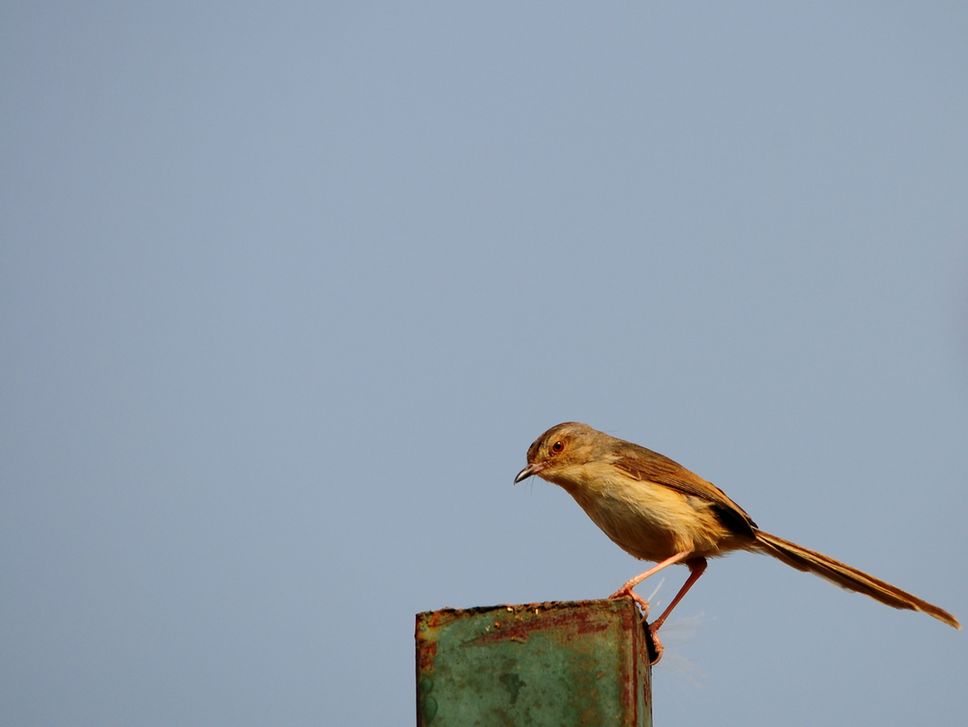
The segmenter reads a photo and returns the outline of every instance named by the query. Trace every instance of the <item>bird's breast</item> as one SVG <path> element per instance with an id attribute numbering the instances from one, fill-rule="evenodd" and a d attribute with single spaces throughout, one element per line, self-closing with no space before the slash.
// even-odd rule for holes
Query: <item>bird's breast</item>
<path id="1" fill-rule="evenodd" d="M 589 471 L 567 484 L 559 482 L 612 541 L 637 558 L 660 561 L 680 552 L 691 551 L 703 556 L 712 556 L 719 553 L 721 543 L 728 535 L 706 501 L 682 493 L 657 483 L 636 480 L 617 473 L 610 467 L 605 471 Z"/>

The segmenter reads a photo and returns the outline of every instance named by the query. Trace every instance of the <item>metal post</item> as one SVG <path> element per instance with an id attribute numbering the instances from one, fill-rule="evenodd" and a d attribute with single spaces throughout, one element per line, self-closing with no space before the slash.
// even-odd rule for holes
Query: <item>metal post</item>
<path id="1" fill-rule="evenodd" d="M 419 613 L 416 618 L 417 718 L 418 727 L 465 727 L 469 725 L 617 725 L 631 727 L 651 727 L 650 638 L 639 611 L 631 599 L 618 599 L 456 609 Z"/>

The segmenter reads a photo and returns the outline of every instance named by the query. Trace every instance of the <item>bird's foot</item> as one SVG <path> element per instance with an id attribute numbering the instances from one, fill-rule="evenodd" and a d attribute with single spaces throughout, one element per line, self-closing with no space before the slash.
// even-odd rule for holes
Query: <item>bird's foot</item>
<path id="1" fill-rule="evenodd" d="M 650 666 L 653 666 L 661 660 L 664 650 L 663 646 L 657 632 L 658 630 L 655 625 L 647 626 L 647 631 L 648 653 L 650 661 Z"/>
<path id="2" fill-rule="evenodd" d="M 609 596 L 609 601 L 627 597 L 633 599 L 639 606 L 642 612 L 641 626 L 646 633 L 647 649 L 650 666 L 654 665 L 660 661 L 664 651 L 663 646 L 657 632 L 661 622 L 650 625 L 647 623 L 650 607 L 649 602 L 637 594 L 628 583 Z"/>
<path id="3" fill-rule="evenodd" d="M 642 611 L 643 615 L 643 624 L 649 615 L 650 606 L 648 601 L 640 596 L 627 584 L 608 597 L 609 601 L 627 597 L 631 598 L 638 604 Z"/>

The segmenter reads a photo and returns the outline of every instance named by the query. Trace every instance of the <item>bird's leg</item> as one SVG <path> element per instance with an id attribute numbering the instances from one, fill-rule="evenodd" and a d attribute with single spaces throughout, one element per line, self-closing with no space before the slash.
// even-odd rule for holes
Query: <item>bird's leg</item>
<path id="1" fill-rule="evenodd" d="M 649 577 L 669 566 L 679 562 L 689 557 L 693 551 L 682 551 L 659 563 L 653 567 L 626 582 L 623 586 L 614 593 L 609 596 L 609 599 L 615 599 L 628 596 L 632 598 L 641 605 L 644 604 L 647 612 L 649 603 L 633 592 L 634 587 Z"/>
<path id="2" fill-rule="evenodd" d="M 650 626 L 654 636 L 674 608 L 704 572 L 707 566 L 707 560 L 702 557 L 697 557 L 686 561 L 685 563 L 690 570 L 689 576 L 670 603 L 662 613 Z"/>
<path id="3" fill-rule="evenodd" d="M 659 563 L 650 569 L 626 582 L 619 590 L 608 597 L 614 599 L 628 596 L 634 599 L 643 609 L 646 619 L 649 613 L 649 602 L 634 592 L 633 588 L 649 577 L 669 566 L 685 560 L 690 570 L 690 575 L 663 613 L 649 626 L 656 657 L 650 664 L 658 663 L 663 653 L 663 646 L 658 636 L 657 632 L 673 609 L 702 574 L 706 567 L 706 561 L 703 557 L 688 559 L 693 551 L 682 551 Z"/>

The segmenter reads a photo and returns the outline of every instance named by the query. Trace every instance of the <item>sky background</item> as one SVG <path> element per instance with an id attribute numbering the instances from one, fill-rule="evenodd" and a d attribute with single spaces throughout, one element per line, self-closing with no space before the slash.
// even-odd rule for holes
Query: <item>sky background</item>
<path id="1" fill-rule="evenodd" d="M 162 3 L 2 3 L 0 17 L 0 723 L 7 725 L 394 725 L 414 722 L 413 620 L 418 610 L 605 596 L 645 567 L 612 545 L 563 491 L 539 480 L 512 487 L 530 441 L 553 423 L 577 419 L 666 453 L 721 486 L 766 529 L 837 556 L 968 618 L 968 5 L 961 3 Z M 968 709 L 968 638 L 923 615 L 893 610 L 757 555 L 739 554 L 715 561 L 663 630 L 667 656 L 654 672 L 655 725 L 961 724 Z M 666 603 L 687 573 L 675 568 L 640 589 Z"/>

